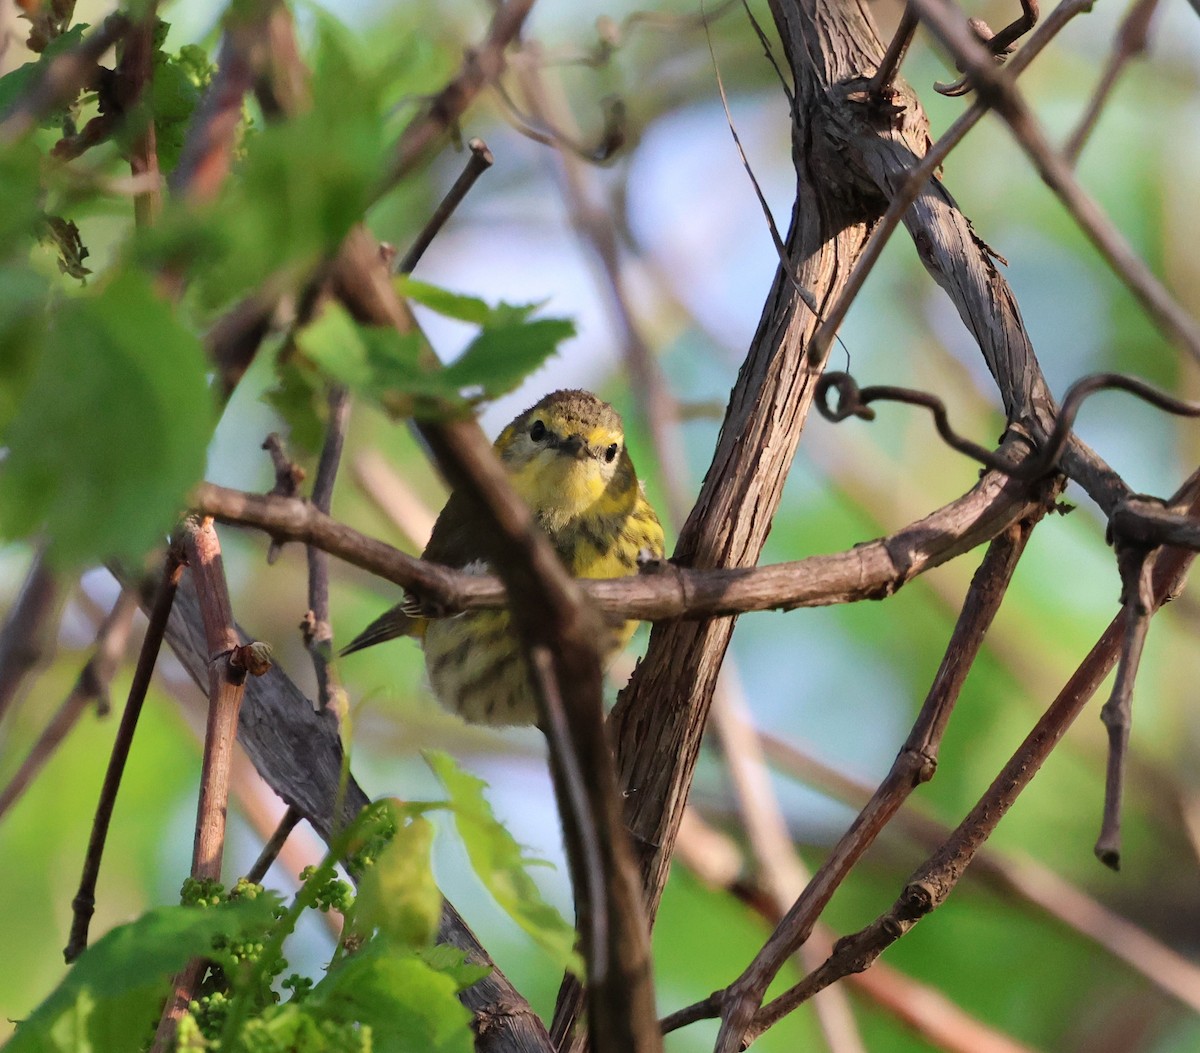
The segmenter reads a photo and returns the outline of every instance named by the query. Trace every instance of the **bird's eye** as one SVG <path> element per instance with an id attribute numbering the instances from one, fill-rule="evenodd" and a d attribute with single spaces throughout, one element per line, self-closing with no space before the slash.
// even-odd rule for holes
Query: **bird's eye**
<path id="1" fill-rule="evenodd" d="M 547 430 L 543 421 L 537 419 L 533 424 L 530 430 L 530 438 L 535 442 L 540 442 L 545 438 Z"/>
<path id="2" fill-rule="evenodd" d="M 611 463 L 617 455 L 619 451 L 619 446 L 617 443 L 613 443 L 605 450 L 605 458 L 607 462 Z"/>

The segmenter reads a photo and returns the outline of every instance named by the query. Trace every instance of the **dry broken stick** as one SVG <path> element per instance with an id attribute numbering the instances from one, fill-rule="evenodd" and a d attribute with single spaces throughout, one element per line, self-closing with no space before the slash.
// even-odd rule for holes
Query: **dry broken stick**
<path id="1" fill-rule="evenodd" d="M 238 723 L 247 675 L 262 676 L 270 667 L 270 649 L 257 643 L 241 644 L 234 622 L 219 542 L 211 518 L 185 522 L 181 540 L 199 597 L 208 651 L 208 714 L 203 753 L 191 876 L 195 880 L 212 882 L 220 880 L 224 846 L 229 791 Z M 172 1048 L 177 1024 L 187 1009 L 207 965 L 203 959 L 194 959 L 178 973 L 155 1034 L 153 1053 L 163 1053 Z"/>

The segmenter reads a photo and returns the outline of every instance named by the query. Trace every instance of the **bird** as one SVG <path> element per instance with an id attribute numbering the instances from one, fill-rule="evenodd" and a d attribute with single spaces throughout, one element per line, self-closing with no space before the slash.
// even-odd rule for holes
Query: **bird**
<path id="1" fill-rule="evenodd" d="M 645 493 L 626 445 L 622 418 L 612 406 L 587 390 L 554 390 L 505 426 L 493 446 L 510 479 L 569 572 L 577 578 L 610 578 L 636 574 L 643 564 L 661 561 L 664 554 L 664 530 Z M 478 610 L 441 618 L 422 617 L 419 604 L 411 595 L 376 619 L 341 651 L 342 656 L 405 635 L 422 641 L 429 683 L 440 704 L 472 723 L 499 725 L 535 725 L 538 716 L 526 661 L 507 610 Z M 481 575 L 493 572 L 487 561 L 488 537 L 468 496 L 457 490 L 451 494 L 436 521 L 422 559 Z M 609 626 L 600 646 L 605 667 L 629 641 L 637 622 L 627 621 Z"/>

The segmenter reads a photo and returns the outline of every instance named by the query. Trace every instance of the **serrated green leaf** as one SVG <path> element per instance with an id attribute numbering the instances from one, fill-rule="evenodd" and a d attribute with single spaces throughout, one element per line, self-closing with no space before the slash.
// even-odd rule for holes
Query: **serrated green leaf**
<path id="1" fill-rule="evenodd" d="M 317 1017 L 339 1021 L 353 1021 L 372 1028 L 372 1053 L 474 1053 L 474 1039 L 470 1026 L 472 1015 L 457 999 L 459 986 L 452 976 L 434 969 L 421 957 L 409 951 L 397 951 L 378 940 L 367 945 L 363 951 L 338 963 L 305 999 L 301 1008 Z"/>
<path id="2" fill-rule="evenodd" d="M 425 948 L 433 942 L 441 915 L 443 897 L 432 875 L 431 854 L 434 830 L 429 820 L 418 817 L 399 828 L 374 864 L 366 872 L 361 879 L 353 913 L 352 929 L 358 935 L 366 939 L 375 930 L 395 944 L 412 948 Z"/>
<path id="3" fill-rule="evenodd" d="M 454 390 L 479 389 L 486 398 L 495 398 L 514 389 L 555 351 L 559 343 L 573 336 L 575 331 L 572 323 L 562 319 L 541 319 L 485 328 L 460 357 L 443 370 L 443 378 Z"/>
<path id="4" fill-rule="evenodd" d="M 19 1026 L 5 1053 L 75 1053 L 90 1049 L 112 1053 L 140 1051 L 152 1032 L 172 975 L 191 958 L 209 951 L 217 935 L 235 936 L 248 927 L 267 926 L 271 921 L 275 897 L 264 896 L 252 901 L 241 901 L 204 909 L 177 906 L 152 909 L 132 923 L 115 928 L 86 950 L 56 990 Z"/>
<path id="5" fill-rule="evenodd" d="M 576 932 L 544 898 L 526 870 L 530 865 L 548 865 L 541 861 L 525 856 L 522 848 L 496 818 L 483 794 L 486 783 L 461 769 L 448 754 L 427 750 L 425 758 L 448 792 L 456 825 L 476 874 L 500 906 L 554 961 L 559 968 L 582 974 L 582 963 L 575 949 Z"/>
<path id="6" fill-rule="evenodd" d="M 429 378 L 418 365 L 422 342 L 418 333 L 402 334 L 392 328 L 358 325 L 344 308 L 336 304 L 329 304 L 317 320 L 298 334 L 296 343 L 301 352 L 335 381 L 379 401 L 389 392 L 409 391 L 421 388 Z"/>
<path id="7" fill-rule="evenodd" d="M 8 454 L 0 464 L 0 534 L 10 538 L 48 535 L 54 560 L 75 565 L 115 556 L 135 558 L 160 539 L 182 509 L 187 490 L 200 478 L 214 421 L 213 402 L 205 377 L 206 360 L 198 340 L 154 293 L 144 275 L 125 270 L 92 295 L 67 300 L 59 305 L 42 332 L 36 369 L 16 413 L 0 439 Z"/>
<path id="8" fill-rule="evenodd" d="M 480 326 L 486 325 L 492 315 L 492 310 L 484 300 L 471 296 L 453 293 L 435 285 L 416 280 L 407 275 L 400 275 L 395 280 L 397 291 L 403 296 L 414 300 L 443 316 Z"/>

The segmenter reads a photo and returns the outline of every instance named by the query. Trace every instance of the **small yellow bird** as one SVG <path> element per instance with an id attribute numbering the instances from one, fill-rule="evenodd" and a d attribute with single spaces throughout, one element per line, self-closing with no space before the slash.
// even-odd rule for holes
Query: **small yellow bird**
<path id="1" fill-rule="evenodd" d="M 663 558 L 664 534 L 658 518 L 646 498 L 625 445 L 622 419 L 610 405 L 583 390 L 562 390 L 551 393 L 512 421 L 493 444 L 513 483 L 573 577 L 606 578 L 635 574 L 641 561 Z M 526 663 L 506 610 L 475 611 L 439 619 L 423 618 L 411 600 L 388 610 L 342 650 L 343 655 L 405 634 L 423 640 L 427 671 L 434 694 L 444 706 L 471 722 L 504 725 L 535 723 L 537 715 Z M 459 493 L 452 493 L 436 522 L 423 558 L 450 567 L 488 574 L 486 539 L 479 524 L 470 519 L 469 504 Z M 627 643 L 637 624 L 631 621 L 613 627 L 601 649 L 606 665 Z"/>

